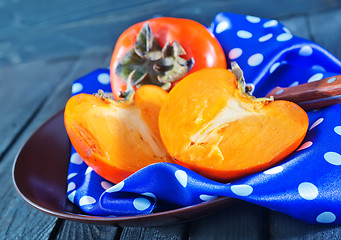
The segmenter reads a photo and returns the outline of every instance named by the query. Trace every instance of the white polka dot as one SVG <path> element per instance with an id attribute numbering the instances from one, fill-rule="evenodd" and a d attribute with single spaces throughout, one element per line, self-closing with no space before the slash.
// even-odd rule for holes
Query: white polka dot
<path id="1" fill-rule="evenodd" d="M 279 35 L 278 35 L 276 39 L 277 41 L 281 42 L 290 40 L 293 36 L 292 34 L 288 33 L 283 33 Z"/>
<path id="2" fill-rule="evenodd" d="M 231 28 L 231 25 L 229 21 L 224 21 L 220 22 L 217 26 L 215 31 L 217 32 L 215 33 L 220 33 L 226 30 Z"/>
<path id="3" fill-rule="evenodd" d="M 334 83 L 332 82 L 336 81 L 337 78 L 335 77 L 331 77 L 333 78 L 328 79 L 327 83 Z"/>
<path id="4" fill-rule="evenodd" d="M 289 33 L 290 33 L 289 29 L 285 27 L 282 28 L 284 32 Z"/>
<path id="5" fill-rule="evenodd" d="M 266 22 L 263 24 L 264 29 L 265 28 L 273 27 L 278 25 L 278 21 L 276 20 L 271 20 Z"/>
<path id="6" fill-rule="evenodd" d="M 109 193 L 116 192 L 120 191 L 124 186 L 125 182 L 124 184 L 124 181 L 122 181 L 120 182 L 108 189 L 105 191 Z"/>
<path id="7" fill-rule="evenodd" d="M 235 48 L 231 49 L 228 55 L 229 59 L 230 59 L 232 60 L 237 58 L 241 56 L 243 51 L 241 50 L 243 49 L 238 48 Z"/>
<path id="8" fill-rule="evenodd" d="M 231 187 L 231 191 L 235 194 L 239 196 L 246 196 L 250 195 L 253 191 L 253 188 L 251 186 L 247 185 L 234 185 L 232 186 Z"/>
<path id="9" fill-rule="evenodd" d="M 313 49 L 309 46 L 303 46 L 299 51 L 299 55 L 302 56 L 308 56 L 312 55 L 313 51 Z"/>
<path id="10" fill-rule="evenodd" d="M 244 30 L 240 30 L 237 32 L 237 36 L 244 39 L 248 39 L 252 37 L 252 33 L 249 32 Z"/>
<path id="11" fill-rule="evenodd" d="M 70 161 L 71 163 L 79 165 L 83 163 L 83 160 L 82 159 L 78 153 L 73 153 L 71 156 Z"/>
<path id="12" fill-rule="evenodd" d="M 93 197 L 89 196 L 84 196 L 79 200 L 79 204 L 80 206 L 89 205 L 96 203 L 96 201 Z"/>
<path id="13" fill-rule="evenodd" d="M 75 189 L 76 188 L 76 184 L 74 182 L 70 182 L 68 185 L 67 190 L 67 192 L 69 192 Z"/>
<path id="14" fill-rule="evenodd" d="M 89 166 L 86 170 L 85 175 L 93 171 L 94 170 L 90 167 Z"/>
<path id="15" fill-rule="evenodd" d="M 186 187 L 187 185 L 187 183 L 188 177 L 186 172 L 182 170 L 178 170 L 175 172 L 175 176 L 176 178 L 183 187 Z"/>
<path id="16" fill-rule="evenodd" d="M 328 152 L 324 154 L 324 157 L 326 161 L 333 165 L 341 165 L 341 155 L 339 153 L 333 152 Z"/>
<path id="17" fill-rule="evenodd" d="M 136 198 L 135 200 L 134 198 L 133 204 L 136 209 L 140 211 L 146 210 L 151 204 L 149 200 L 145 198 Z"/>
<path id="18" fill-rule="evenodd" d="M 246 19 L 250 22 L 253 23 L 257 23 L 261 21 L 262 20 L 258 17 L 248 15 L 247 17 L 246 15 Z"/>
<path id="19" fill-rule="evenodd" d="M 308 148 L 313 145 L 313 142 L 312 141 L 308 141 L 304 143 L 295 151 L 300 151 Z"/>
<path id="20" fill-rule="evenodd" d="M 102 73 L 100 74 L 99 74 L 97 78 L 98 80 L 101 84 L 106 85 L 110 83 L 110 77 L 108 73 Z"/>
<path id="21" fill-rule="evenodd" d="M 72 86 L 72 93 L 74 94 L 79 92 L 83 90 L 83 85 L 80 83 L 74 83 Z"/>
<path id="22" fill-rule="evenodd" d="M 308 79 L 308 82 L 312 82 L 320 80 L 323 78 L 323 74 L 321 73 L 317 73 L 315 74 Z"/>
<path id="23" fill-rule="evenodd" d="M 281 172 L 283 171 L 283 167 L 281 166 L 278 166 L 271 168 L 263 172 L 264 174 L 268 174 L 268 175 L 272 174 L 276 174 Z"/>
<path id="24" fill-rule="evenodd" d="M 102 187 L 104 187 L 102 188 L 106 190 L 112 187 L 113 185 L 110 183 L 106 181 L 102 181 L 101 184 Z"/>
<path id="25" fill-rule="evenodd" d="M 216 196 L 209 195 L 203 194 L 202 194 L 198 197 L 203 201 L 209 201 L 214 199 L 218 197 Z"/>
<path id="26" fill-rule="evenodd" d="M 279 90 L 274 94 L 278 95 L 282 94 L 284 91 L 284 89 L 281 89 Z"/>
<path id="27" fill-rule="evenodd" d="M 68 199 L 73 203 L 74 203 L 74 199 L 75 197 L 76 191 L 74 191 L 68 195 Z"/>
<path id="28" fill-rule="evenodd" d="M 299 83 L 300 82 L 296 81 L 292 83 L 291 83 L 289 87 L 297 86 Z"/>
<path id="29" fill-rule="evenodd" d="M 313 123 L 309 129 L 310 130 L 311 130 L 317 126 L 324 121 L 324 118 L 320 118 L 318 119 Z"/>
<path id="30" fill-rule="evenodd" d="M 325 68 L 320 65 L 313 65 L 311 68 L 316 71 L 325 72 L 326 71 Z"/>
<path id="31" fill-rule="evenodd" d="M 67 178 L 68 180 L 76 176 L 77 175 L 79 174 L 77 173 L 73 173 L 69 174 Z"/>
<path id="32" fill-rule="evenodd" d="M 272 73 L 279 67 L 281 63 L 279 62 L 277 62 L 273 64 L 270 68 L 270 73 Z"/>
<path id="33" fill-rule="evenodd" d="M 298 187 L 298 191 L 301 197 L 307 200 L 311 200 L 315 199 L 318 195 L 318 191 L 317 187 L 313 184 L 308 182 L 302 182 Z"/>
<path id="34" fill-rule="evenodd" d="M 334 129 L 335 132 L 339 135 L 341 135 L 341 126 L 336 126 Z"/>
<path id="35" fill-rule="evenodd" d="M 263 42 L 267 41 L 273 37 L 273 35 L 274 34 L 271 33 L 267 34 L 263 36 L 258 39 L 259 42 Z"/>
<path id="36" fill-rule="evenodd" d="M 255 54 L 249 57 L 248 62 L 249 66 L 257 66 L 262 63 L 262 62 L 264 58 L 262 54 L 260 53 L 256 53 L 258 54 Z"/>
<path id="37" fill-rule="evenodd" d="M 156 199 L 156 197 L 153 193 L 147 192 L 143 193 L 142 194 L 142 195 L 150 197 L 154 199 Z"/>
<path id="38" fill-rule="evenodd" d="M 328 211 L 322 213 L 317 216 L 316 221 L 319 223 L 331 223 L 335 221 L 336 219 L 336 217 L 334 213 L 330 212 L 326 212 Z"/>

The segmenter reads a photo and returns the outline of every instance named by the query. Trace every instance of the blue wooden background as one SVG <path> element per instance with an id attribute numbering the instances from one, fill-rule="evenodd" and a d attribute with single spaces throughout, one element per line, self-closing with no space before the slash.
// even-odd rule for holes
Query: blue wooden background
<path id="1" fill-rule="evenodd" d="M 133 227 L 126 228 L 80 223 L 59 219 L 44 213 L 30 206 L 18 195 L 12 184 L 11 171 L 14 159 L 21 147 L 38 127 L 56 113 L 63 109 L 70 95 L 72 81 L 97 68 L 108 66 L 116 39 L 124 29 L 137 22 L 158 16 L 165 16 L 190 18 L 208 26 L 218 12 L 232 12 L 276 19 L 282 22 L 294 34 L 314 41 L 341 59 L 341 0 L 335 0 L 175 0 L 171 1 L 161 0 L 120 1 L 112 0 L 0 0 L 0 181 L 1 185 L 0 198 L 0 239 L 145 239 L 305 239 L 341 239 L 341 226 L 308 225 L 277 212 L 247 203 L 240 202 L 232 206 L 228 206 L 220 212 L 191 222 L 168 226 L 143 228 Z"/>
<path id="2" fill-rule="evenodd" d="M 223 11 L 253 15 L 266 18 L 275 18 L 288 25 L 295 34 L 310 38 L 332 51 L 340 58 L 341 54 L 339 49 L 333 49 L 334 43 L 340 39 L 340 17 L 341 1 L 337 0 L 212 0 L 175 0 L 171 1 L 163 0 L 153 1 L 141 0 L 137 1 L 131 0 L 120 1 L 116 0 L 54 0 L 50 1 L 42 0 L 0 0 L 0 64 L 15 64 L 36 59 L 44 59 L 74 56 L 81 53 L 104 52 L 110 51 L 119 35 L 124 29 L 137 22 L 157 16 L 183 17 L 192 19 L 208 25 L 216 14 Z M 322 36 L 329 35 L 327 39 Z"/>

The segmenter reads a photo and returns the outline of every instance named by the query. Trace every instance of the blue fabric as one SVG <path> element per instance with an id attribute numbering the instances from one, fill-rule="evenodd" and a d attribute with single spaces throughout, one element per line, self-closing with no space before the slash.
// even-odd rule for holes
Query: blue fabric
<path id="1" fill-rule="evenodd" d="M 72 149 L 68 177 L 68 187 L 67 192 L 69 200 L 80 207 L 85 213 L 100 216 L 124 216 L 144 214 L 198 204 L 222 196 L 234 197 L 278 211 L 310 223 L 341 224 L 341 218 L 341 104 L 308 113 L 310 124 L 306 137 L 299 149 L 286 158 L 281 164 L 262 172 L 248 176 L 228 184 L 218 183 L 205 178 L 190 170 L 175 164 L 163 163 L 154 164 L 142 169 L 123 181 L 115 185 L 102 178 L 86 165 L 77 153 Z M 254 95 L 263 96 L 273 88 L 277 86 L 285 87 L 308 82 L 335 75 L 341 74 L 341 62 L 315 43 L 292 35 L 284 26 L 274 20 L 228 13 L 221 13 L 216 16 L 210 28 L 220 42 L 228 58 L 235 61 L 242 67 L 247 82 L 255 85 Z M 83 92 L 93 93 L 100 89 L 110 92 L 109 69 L 99 69 L 75 81 L 72 88 L 73 95 Z"/>

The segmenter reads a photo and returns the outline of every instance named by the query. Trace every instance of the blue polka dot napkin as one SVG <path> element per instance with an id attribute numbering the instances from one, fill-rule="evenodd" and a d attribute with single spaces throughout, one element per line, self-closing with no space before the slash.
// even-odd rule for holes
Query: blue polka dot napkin
<path id="1" fill-rule="evenodd" d="M 102 178 L 86 165 L 72 147 L 68 176 L 67 196 L 70 201 L 77 205 L 87 214 L 99 216 L 125 216 L 151 213 L 198 204 L 222 196 L 237 198 L 281 212 L 310 223 L 341 224 L 341 104 L 315 111 L 308 112 L 310 126 L 307 135 L 300 147 L 280 164 L 274 167 L 227 184 L 218 183 L 205 178 L 190 170 L 175 164 L 163 163 L 154 164 L 142 169 L 123 181 L 115 185 Z M 209 28 L 220 42 L 229 59 L 235 61 L 242 67 L 247 83 L 255 85 L 254 95 L 263 96 L 276 86 L 286 87 L 317 80 L 331 76 L 341 74 L 341 62 L 325 50 L 313 42 L 294 36 L 279 21 L 228 13 L 222 13 L 217 15 Z M 72 88 L 72 94 L 85 93 L 95 93 L 99 88 L 110 93 L 109 69 L 99 69 L 75 81 Z"/>

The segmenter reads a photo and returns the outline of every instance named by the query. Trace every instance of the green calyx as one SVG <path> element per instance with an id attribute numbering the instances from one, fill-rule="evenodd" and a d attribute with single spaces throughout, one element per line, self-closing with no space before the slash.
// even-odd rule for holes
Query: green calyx
<path id="1" fill-rule="evenodd" d="M 137 37 L 137 40 L 134 47 L 125 54 L 118 64 L 116 70 L 117 75 L 127 83 L 130 73 L 134 71 L 131 81 L 132 81 L 131 85 L 138 87 L 142 85 L 149 84 L 157 85 L 167 90 L 171 87 L 171 83 L 184 77 L 194 64 L 193 58 L 188 61 L 181 57 L 187 53 L 177 41 L 174 41 L 172 45 L 168 41 L 162 49 L 153 35 L 148 23 L 146 23 L 141 30 Z"/>
<path id="2" fill-rule="evenodd" d="M 270 102 L 274 100 L 272 96 L 269 98 L 257 98 L 252 95 L 253 90 L 254 90 L 252 86 L 247 84 L 246 84 L 242 69 L 239 66 L 234 60 L 232 63 L 231 61 L 231 69 L 232 73 L 236 76 L 238 87 L 238 88 L 242 94 L 246 94 L 248 97 L 253 98 L 254 101 L 263 101 Z"/>
<path id="3" fill-rule="evenodd" d="M 93 94 L 95 96 L 99 98 L 103 101 L 114 103 L 115 102 L 119 103 L 117 102 L 133 103 L 135 94 L 135 90 L 131 83 L 133 75 L 134 75 L 135 71 L 132 71 L 129 75 L 127 81 L 127 88 L 125 92 L 120 92 L 120 100 L 117 100 L 115 101 L 112 93 L 107 93 L 105 92 L 101 89 L 98 90 L 98 92 Z"/>
<path id="4" fill-rule="evenodd" d="M 114 94 L 105 92 L 101 89 L 99 89 L 98 92 L 93 94 L 95 96 L 105 101 L 105 100 L 114 101 L 113 99 L 113 95 Z"/>
<path id="5" fill-rule="evenodd" d="M 117 100 L 119 101 L 132 103 L 135 94 L 135 90 L 132 84 L 132 80 L 136 71 L 134 69 L 128 76 L 127 81 L 126 79 L 127 84 L 127 88 L 125 92 L 120 91 L 120 96 L 118 96 L 124 100 Z"/>

